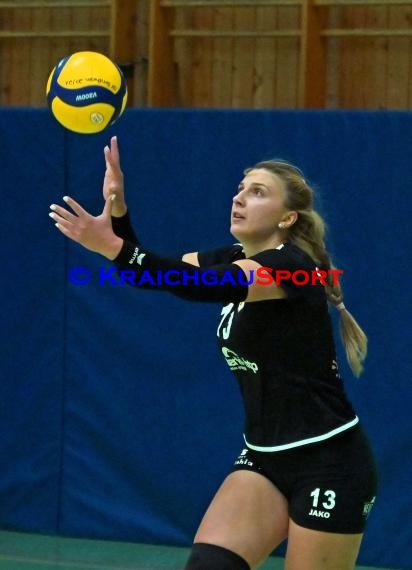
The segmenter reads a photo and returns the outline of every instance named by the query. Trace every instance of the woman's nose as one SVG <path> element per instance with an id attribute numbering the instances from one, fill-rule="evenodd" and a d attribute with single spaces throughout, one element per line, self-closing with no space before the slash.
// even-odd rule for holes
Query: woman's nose
<path id="1" fill-rule="evenodd" d="M 233 198 L 233 202 L 236 204 L 243 204 L 243 200 L 244 202 L 242 191 L 239 191 Z"/>

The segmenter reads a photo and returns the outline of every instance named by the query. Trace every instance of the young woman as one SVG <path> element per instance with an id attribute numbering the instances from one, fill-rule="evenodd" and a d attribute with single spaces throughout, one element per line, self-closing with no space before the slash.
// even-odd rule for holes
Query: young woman
<path id="1" fill-rule="evenodd" d="M 245 407 L 245 446 L 206 512 L 196 535 L 186 570 L 245 570 L 258 567 L 284 539 L 288 539 L 285 566 L 286 570 L 349 570 L 354 567 L 368 515 L 375 499 L 376 487 L 375 463 L 358 418 L 346 396 L 338 371 L 328 304 L 334 305 L 340 311 L 342 336 L 349 362 L 355 374 L 360 375 L 366 352 L 366 336 L 345 307 L 336 271 L 324 246 L 324 223 L 313 207 L 313 192 L 297 168 L 283 161 L 266 161 L 246 170 L 233 199 L 230 231 L 240 244 L 212 251 L 186 254 L 182 260 L 159 257 L 140 244 L 131 225 L 125 202 L 117 141 L 115 137 L 105 149 L 106 167 L 103 192 L 106 202 L 101 216 L 93 217 L 71 198 L 63 198 L 71 210 L 54 204 L 50 214 L 64 235 L 113 261 L 121 274 L 133 284 L 151 287 L 150 275 L 158 281 L 159 272 L 166 276 L 161 288 L 188 300 L 224 303 L 217 333 L 223 356 L 238 379 Z"/>

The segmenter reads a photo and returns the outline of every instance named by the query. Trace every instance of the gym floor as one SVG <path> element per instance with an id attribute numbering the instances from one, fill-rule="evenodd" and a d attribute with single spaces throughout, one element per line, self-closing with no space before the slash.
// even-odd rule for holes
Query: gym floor
<path id="1" fill-rule="evenodd" d="M 103 541 L 46 536 L 4 531 L 0 531 L 0 570 L 182 570 L 188 555 L 188 549 L 184 548 L 137 544 L 107 541 Z M 279 558 L 271 558 L 260 567 L 261 570 L 281 570 L 283 566 L 283 560 Z M 392 570 L 380 568 L 362 567 L 358 566 L 356 570 Z"/>

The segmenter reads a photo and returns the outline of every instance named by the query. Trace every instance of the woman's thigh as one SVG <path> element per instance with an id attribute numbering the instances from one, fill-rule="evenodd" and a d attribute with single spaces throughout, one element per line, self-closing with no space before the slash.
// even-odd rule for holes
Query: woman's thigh
<path id="1" fill-rule="evenodd" d="M 290 519 L 289 529 L 288 546 L 285 561 L 285 570 L 353 570 L 359 550 L 363 534 L 344 534 L 325 532 L 309 529 L 299 526 Z"/>
<path id="2" fill-rule="evenodd" d="M 276 547 L 287 537 L 289 521 L 287 501 L 277 488 L 267 479 L 258 473 L 246 470 L 240 470 L 232 473 L 227 477 L 219 489 L 206 512 L 193 542 L 202 542 L 224 547 L 234 552 L 245 559 L 252 568 L 267 558 Z"/>

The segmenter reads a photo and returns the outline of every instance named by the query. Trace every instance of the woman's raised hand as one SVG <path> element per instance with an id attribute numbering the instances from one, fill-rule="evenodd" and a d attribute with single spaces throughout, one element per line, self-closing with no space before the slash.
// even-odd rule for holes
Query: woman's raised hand
<path id="1" fill-rule="evenodd" d="M 87 212 L 84 208 L 72 198 L 65 196 L 63 199 L 73 212 L 63 207 L 53 203 L 50 207 L 52 211 L 49 215 L 55 222 L 56 227 L 67 237 L 78 243 L 87 249 L 100 254 L 112 260 L 118 255 L 123 244 L 123 240 L 114 234 L 111 221 L 112 209 L 118 197 L 111 195 L 106 200 L 102 213 L 97 216 L 93 216 Z"/>
<path id="2" fill-rule="evenodd" d="M 120 164 L 120 158 L 117 137 L 113 136 L 110 141 L 110 146 L 108 145 L 104 148 L 104 152 L 106 167 L 103 184 L 103 196 L 106 201 L 111 195 L 115 194 L 116 198 L 112 205 L 111 215 L 115 217 L 121 217 L 126 213 L 127 209 L 124 193 L 124 179 Z"/>

